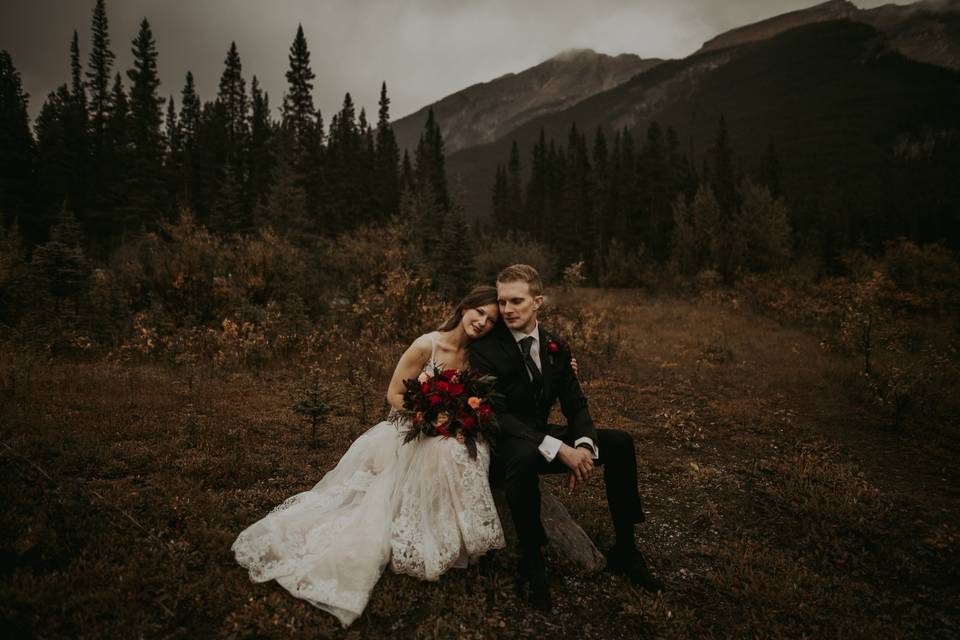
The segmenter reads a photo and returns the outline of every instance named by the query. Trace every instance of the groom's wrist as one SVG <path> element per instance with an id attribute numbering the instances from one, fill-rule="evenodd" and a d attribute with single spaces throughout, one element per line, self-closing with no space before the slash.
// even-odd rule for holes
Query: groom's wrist
<path id="1" fill-rule="evenodd" d="M 579 447 L 583 447 L 587 449 L 595 460 L 598 459 L 598 450 L 596 444 L 593 439 L 585 436 L 577 439 L 575 446 Z"/>

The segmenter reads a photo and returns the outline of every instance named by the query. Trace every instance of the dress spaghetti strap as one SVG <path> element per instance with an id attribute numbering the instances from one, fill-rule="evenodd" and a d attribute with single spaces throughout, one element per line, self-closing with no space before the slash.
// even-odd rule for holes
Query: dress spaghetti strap
<path id="1" fill-rule="evenodd" d="M 430 337 L 432 345 L 431 357 L 431 361 L 435 363 L 437 362 L 436 358 L 437 344 L 437 332 L 431 332 Z"/>

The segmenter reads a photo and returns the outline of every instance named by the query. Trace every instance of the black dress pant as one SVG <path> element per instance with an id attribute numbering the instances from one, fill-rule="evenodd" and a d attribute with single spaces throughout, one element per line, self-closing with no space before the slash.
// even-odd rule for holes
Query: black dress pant
<path id="1" fill-rule="evenodd" d="M 546 461 L 535 443 L 521 438 L 501 437 L 496 444 L 491 465 L 491 485 L 504 489 L 511 512 L 521 550 L 525 552 L 543 545 L 547 542 L 540 516 L 540 494 L 539 475 L 565 473 L 569 470 L 558 457 L 550 462 Z M 599 457 L 593 464 L 603 467 L 608 504 L 615 529 L 621 531 L 645 519 L 637 484 L 637 466 L 633 438 L 626 432 L 614 429 L 597 429 Z M 575 443 L 568 436 L 566 426 L 548 425 L 547 435 L 552 435 L 571 447 Z"/>

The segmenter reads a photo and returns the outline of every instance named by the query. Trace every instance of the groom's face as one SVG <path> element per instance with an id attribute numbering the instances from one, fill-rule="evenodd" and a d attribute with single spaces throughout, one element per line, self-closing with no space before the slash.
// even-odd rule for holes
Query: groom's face
<path id="1" fill-rule="evenodd" d="M 532 295 L 528 283 L 523 281 L 514 281 L 512 282 L 497 282 L 498 303 L 501 315 L 505 323 L 510 329 L 518 330 L 528 333 L 536 326 L 538 311 L 543 302 L 543 295 Z"/>

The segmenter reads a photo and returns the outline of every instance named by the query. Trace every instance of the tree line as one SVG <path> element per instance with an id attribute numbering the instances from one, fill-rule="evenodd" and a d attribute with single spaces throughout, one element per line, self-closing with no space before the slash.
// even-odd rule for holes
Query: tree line
<path id="1" fill-rule="evenodd" d="M 63 216 L 75 219 L 88 254 L 105 260 L 130 234 L 157 229 L 161 221 L 175 217 L 178 210 L 189 209 L 198 221 L 217 233 L 249 232 L 267 225 L 305 243 L 318 236 L 333 236 L 366 224 L 386 221 L 399 213 L 404 190 L 413 198 L 426 191 L 440 216 L 450 208 L 440 131 L 431 113 L 412 160 L 405 150 L 402 158 L 390 124 L 390 103 L 385 82 L 381 89 L 376 122 L 346 94 L 340 110 L 326 124 L 312 97 L 314 74 L 304 30 L 299 25 L 288 53 L 287 87 L 281 101 L 279 121 L 272 118 L 270 97 L 254 75 L 247 84 L 238 47 L 232 42 L 227 50 L 216 97 L 205 102 L 198 93 L 193 73 L 187 71 L 178 98 L 160 96 L 157 70 L 158 48 L 148 20 L 144 18 L 132 43 L 133 65 L 124 75 L 115 69 L 105 0 L 96 0 L 91 22 L 91 47 L 84 66 L 75 30 L 70 45 L 70 80 L 48 94 L 31 131 L 21 79 L 8 52 L 0 52 L 0 133 L 5 151 L 0 170 L 0 213 L 7 234 L 14 228 L 29 249 L 53 239 L 52 229 Z"/>
<path id="2" fill-rule="evenodd" d="M 492 189 L 493 222 L 497 228 L 545 243 L 557 254 L 562 265 L 584 260 L 587 276 L 604 284 L 630 284 L 644 264 L 670 267 L 687 276 L 708 268 L 731 278 L 738 268 L 762 270 L 783 266 L 791 253 L 793 241 L 789 212 L 781 191 L 780 165 L 775 145 L 770 140 L 761 175 L 752 179 L 738 173 L 724 119 L 721 115 L 715 139 L 699 170 L 681 146 L 677 132 L 652 121 L 638 143 L 629 127 L 620 128 L 610 135 L 598 126 L 591 144 L 573 122 L 565 145 L 547 137 L 542 129 L 530 153 L 530 172 L 524 173 L 519 147 L 514 141 L 508 159 L 497 166 Z"/>

